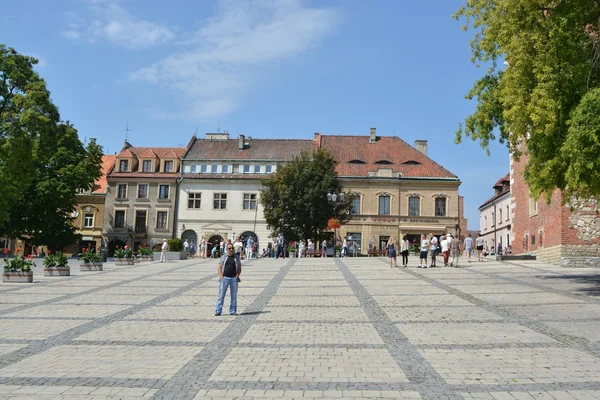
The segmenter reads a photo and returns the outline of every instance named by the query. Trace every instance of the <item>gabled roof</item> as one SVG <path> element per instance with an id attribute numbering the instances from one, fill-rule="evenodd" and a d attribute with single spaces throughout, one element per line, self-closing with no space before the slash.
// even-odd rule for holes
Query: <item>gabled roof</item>
<path id="1" fill-rule="evenodd" d="M 505 182 L 510 183 L 510 173 L 508 173 L 508 174 L 501 178 L 495 183 L 493 187 L 495 187 L 493 188 L 505 186 L 504 185 Z"/>
<path id="2" fill-rule="evenodd" d="M 133 158 L 134 156 L 130 149 L 124 149 L 115 157 L 122 158 Z"/>
<path id="3" fill-rule="evenodd" d="M 156 157 L 161 158 L 178 158 L 182 157 L 185 152 L 186 148 L 174 148 L 152 147 L 132 147 L 128 149 L 137 157 L 140 158 L 145 158 L 143 154 L 148 154 L 149 150 L 150 151 L 155 154 Z"/>
<path id="4" fill-rule="evenodd" d="M 146 150 L 141 153 L 140 153 L 138 157 L 143 158 L 156 158 L 158 157 L 156 153 L 150 148 L 147 148 Z"/>
<path id="5" fill-rule="evenodd" d="M 102 194 L 106 193 L 107 183 L 106 176 L 109 171 L 114 164 L 116 156 L 112 155 L 104 155 L 102 158 L 102 170 L 101 168 L 102 175 L 94 184 L 92 192 L 94 194 Z"/>
<path id="6" fill-rule="evenodd" d="M 479 208 L 480 210 L 485 207 L 485 206 L 502 197 L 510 193 L 510 189 L 506 190 L 502 191 L 497 190 L 495 194 L 489 199 L 484 202 Z M 494 184 L 493 188 L 502 188 L 504 187 L 504 183 L 508 183 L 510 188 L 510 173 L 508 173 L 508 174 L 501 178 Z"/>
<path id="7" fill-rule="evenodd" d="M 458 177 L 423 154 L 398 137 L 384 136 L 378 136 L 375 143 L 369 143 L 369 135 L 356 136 L 348 135 L 319 135 L 321 147 L 329 151 L 339 163 L 336 168 L 338 173 L 341 177 L 367 177 L 369 172 L 374 172 L 380 169 L 391 169 L 396 177 L 399 172 L 406 178 L 431 178 L 458 179 Z M 364 161 L 364 164 L 356 163 L 356 160 Z M 389 160 L 391 164 L 381 163 Z"/>
<path id="8" fill-rule="evenodd" d="M 298 155 L 303 151 L 310 151 L 314 149 L 314 143 L 312 140 L 264 139 L 246 139 L 246 144 L 243 150 L 239 150 L 238 145 L 238 138 L 234 139 L 218 140 L 197 139 L 192 145 L 185 157 L 186 161 L 201 160 L 258 160 L 287 161 Z"/>

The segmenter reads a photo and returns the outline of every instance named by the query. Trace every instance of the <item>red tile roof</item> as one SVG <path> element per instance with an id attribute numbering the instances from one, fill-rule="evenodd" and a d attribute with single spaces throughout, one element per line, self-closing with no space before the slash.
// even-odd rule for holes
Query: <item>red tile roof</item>
<path id="1" fill-rule="evenodd" d="M 404 178 L 419 178 L 426 177 L 435 178 L 458 179 L 457 176 L 435 162 L 398 137 L 377 136 L 376 143 L 369 143 L 369 135 L 356 136 L 346 135 L 320 135 L 321 147 L 331 152 L 334 157 L 338 161 L 337 172 L 342 177 L 367 177 L 369 172 L 375 172 L 379 169 L 391 169 L 396 177 L 400 172 Z M 365 164 L 354 164 L 349 162 L 355 160 L 363 161 Z M 376 164 L 382 161 L 389 161 L 391 164 Z"/>
<path id="2" fill-rule="evenodd" d="M 150 148 L 147 149 L 139 154 L 138 157 L 143 158 L 157 158 L 157 154 Z"/>
<path id="3" fill-rule="evenodd" d="M 196 139 L 187 153 L 185 157 L 186 160 L 264 160 L 283 161 L 290 160 L 295 156 L 299 155 L 302 151 L 310 151 L 314 149 L 314 143 L 312 140 L 264 139 L 246 139 L 246 144 L 243 150 L 239 150 L 238 145 L 238 138 L 234 139 L 222 140 L 216 140 Z"/>
<path id="4" fill-rule="evenodd" d="M 495 183 L 493 187 L 495 188 L 498 187 L 502 187 L 504 184 L 504 182 L 510 182 L 510 173 L 508 173 L 508 174 L 501 178 Z"/>
<path id="5" fill-rule="evenodd" d="M 130 147 L 128 150 L 133 153 L 136 157 L 141 158 L 143 154 L 148 153 L 146 152 L 151 151 L 159 158 L 179 158 L 183 156 L 186 150 L 185 148 L 173 148 L 151 147 Z"/>
<path id="6" fill-rule="evenodd" d="M 103 155 L 102 160 L 102 176 L 94 183 L 94 187 L 92 191 L 93 194 L 102 194 L 106 193 L 107 183 L 106 176 L 107 174 L 114 164 L 116 156 L 112 155 Z"/>

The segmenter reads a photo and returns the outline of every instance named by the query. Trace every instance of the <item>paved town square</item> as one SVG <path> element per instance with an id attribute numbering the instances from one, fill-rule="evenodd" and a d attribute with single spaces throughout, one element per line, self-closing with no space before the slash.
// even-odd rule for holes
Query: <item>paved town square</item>
<path id="1" fill-rule="evenodd" d="M 103 272 L 75 273 L 70 277 L 36 278 L 33 284 L 0 284 L 0 399 L 124 399 L 299 398 L 514 399 L 600 399 L 600 287 L 599 270 L 562 268 L 539 262 L 496 262 L 472 263 L 460 268 L 390 268 L 385 257 L 353 258 L 254 260 L 245 265 L 239 289 L 238 316 L 228 316 L 228 298 L 222 316 L 214 316 L 218 279 L 215 260 L 190 260 L 117 267 L 109 262 Z"/>

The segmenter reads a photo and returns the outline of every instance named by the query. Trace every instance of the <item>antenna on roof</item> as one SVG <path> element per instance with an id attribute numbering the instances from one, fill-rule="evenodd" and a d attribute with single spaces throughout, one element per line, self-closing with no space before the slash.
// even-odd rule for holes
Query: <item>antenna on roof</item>
<path id="1" fill-rule="evenodd" d="M 198 127 L 196 127 L 194 134 L 194 136 L 197 136 L 198 131 Z"/>
<path id="2" fill-rule="evenodd" d="M 128 120 L 126 123 L 126 132 L 125 141 L 129 140 L 128 139 L 128 132 L 131 131 L 133 132 L 133 130 L 128 128 Z"/>

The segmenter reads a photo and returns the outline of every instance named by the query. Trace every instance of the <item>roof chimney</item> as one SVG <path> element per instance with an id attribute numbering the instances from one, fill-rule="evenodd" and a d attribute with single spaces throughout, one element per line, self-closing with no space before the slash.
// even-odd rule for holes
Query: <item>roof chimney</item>
<path id="1" fill-rule="evenodd" d="M 369 143 L 376 143 L 376 128 L 370 128 L 370 134 Z"/>
<path id="2" fill-rule="evenodd" d="M 244 150 L 245 142 L 245 136 L 240 134 L 238 138 L 238 150 Z"/>
<path id="3" fill-rule="evenodd" d="M 426 156 L 427 156 L 427 152 L 428 148 L 427 140 L 415 140 L 415 144 L 414 146 L 416 150 L 417 150 Z"/>

